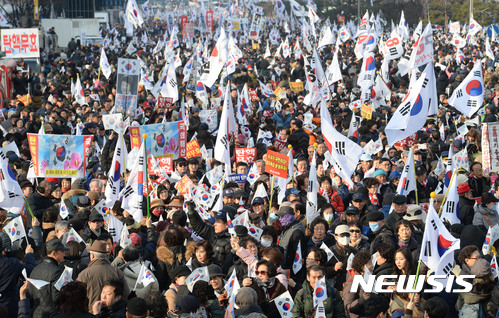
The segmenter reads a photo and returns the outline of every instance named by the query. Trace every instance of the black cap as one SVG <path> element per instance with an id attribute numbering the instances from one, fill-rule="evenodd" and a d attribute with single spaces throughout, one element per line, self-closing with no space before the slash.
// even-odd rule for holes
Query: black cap
<path id="1" fill-rule="evenodd" d="M 367 221 L 377 222 L 383 220 L 384 220 L 384 215 L 383 213 L 378 211 L 376 211 L 369 213 L 366 217 Z"/>
<path id="2" fill-rule="evenodd" d="M 172 279 L 183 276 L 188 276 L 191 274 L 191 270 L 185 265 L 180 265 L 173 268 L 171 275 Z"/>
<path id="3" fill-rule="evenodd" d="M 416 175 L 420 175 L 425 173 L 427 172 L 425 167 L 423 166 L 425 165 L 418 165 L 415 167 L 415 171 Z"/>
<path id="4" fill-rule="evenodd" d="M 236 225 L 234 228 L 235 231 L 237 236 L 240 237 L 244 237 L 248 236 L 248 229 L 244 226 L 240 225 Z"/>
<path id="5" fill-rule="evenodd" d="M 227 275 L 223 274 L 222 269 L 219 265 L 214 264 L 210 264 L 209 266 L 208 264 L 208 270 L 210 279 L 217 276 L 226 277 L 226 276 Z"/>
<path id="6" fill-rule="evenodd" d="M 188 159 L 188 164 L 199 164 L 199 162 L 197 158 L 193 157 Z"/>
<path id="7" fill-rule="evenodd" d="M 398 194 L 393 197 L 393 201 L 392 202 L 396 204 L 402 204 L 407 203 L 407 197 L 404 195 L 403 195 Z"/>
<path id="8" fill-rule="evenodd" d="M 62 240 L 56 239 L 54 239 L 47 242 L 46 243 L 46 250 L 47 254 L 49 254 L 54 251 L 59 250 L 65 251 L 69 251 L 69 248 L 66 248 L 61 241 Z"/>
<path id="9" fill-rule="evenodd" d="M 89 220 L 90 222 L 101 221 L 103 222 L 104 220 L 103 216 L 98 212 L 92 212 L 90 215 Z"/>
<path id="10" fill-rule="evenodd" d="M 128 299 L 127 308 L 127 313 L 131 314 L 131 315 L 139 317 L 147 314 L 148 308 L 147 304 L 145 300 L 139 297 L 136 297 L 129 300 Z"/>
<path id="11" fill-rule="evenodd" d="M 354 193 L 352 197 L 352 201 L 363 201 L 365 199 L 363 193 L 357 192 L 355 193 Z"/>
<path id="12" fill-rule="evenodd" d="M 350 215 L 358 215 L 359 213 L 359 209 L 357 207 L 353 206 L 349 206 L 345 211 L 345 214 Z"/>

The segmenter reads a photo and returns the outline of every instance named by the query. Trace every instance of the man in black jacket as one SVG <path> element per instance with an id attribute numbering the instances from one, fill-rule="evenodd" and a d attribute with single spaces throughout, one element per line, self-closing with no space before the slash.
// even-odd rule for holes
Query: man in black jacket
<path id="1" fill-rule="evenodd" d="M 215 253 L 215 258 L 219 264 L 224 264 L 226 257 L 231 252 L 230 233 L 229 235 L 226 215 L 227 211 L 221 210 L 214 216 L 215 222 L 213 226 L 205 223 L 201 218 L 199 214 L 196 210 L 196 204 L 192 201 L 187 202 L 189 220 L 193 230 L 202 238 L 208 241 L 213 245 L 213 249 Z"/>
<path id="2" fill-rule="evenodd" d="M 101 292 L 100 301 L 96 301 L 92 306 L 92 310 L 94 315 L 99 318 L 126 318 L 126 302 L 123 296 L 123 286 L 122 282 L 116 281 L 109 281 L 105 282 Z"/>
<path id="3" fill-rule="evenodd" d="M 300 119 L 296 118 L 295 117 L 292 121 L 291 119 L 290 127 L 292 132 L 289 138 L 293 139 L 292 137 L 296 136 L 297 138 L 297 146 L 293 145 L 294 148 L 297 147 L 301 150 L 296 152 L 300 152 L 304 154 L 304 156 L 308 158 L 308 151 L 307 151 L 309 144 L 309 135 L 304 131 L 303 127 L 303 123 Z M 295 151 L 297 150 L 296 148 Z"/>
<path id="4" fill-rule="evenodd" d="M 65 251 L 69 251 L 69 249 L 65 247 L 59 239 L 54 239 L 46 242 L 46 249 L 47 255 L 40 264 L 35 267 L 31 273 L 30 278 L 48 282 L 48 284 L 38 289 L 31 284 L 30 283 L 29 292 L 33 299 L 33 318 L 47 318 L 59 312 L 59 290 L 56 289 L 54 285 L 59 279 L 65 268 L 59 265 L 64 259 Z"/>
<path id="5" fill-rule="evenodd" d="M 49 208 L 54 205 L 50 198 L 52 190 L 52 187 L 49 181 L 43 180 L 45 181 L 40 182 L 36 188 L 36 192 L 31 196 L 27 200 L 33 214 L 38 220 L 42 220 L 43 213 Z M 31 228 L 31 217 L 27 217 L 28 228 Z M 27 206 L 25 212 L 28 216 L 29 214 Z"/>
<path id="6" fill-rule="evenodd" d="M 474 208 L 475 201 L 472 199 L 473 197 L 472 191 L 468 184 L 469 183 L 462 183 L 458 185 L 459 203 L 460 220 L 463 225 L 470 225 L 473 223 L 474 213 L 475 213 Z"/>

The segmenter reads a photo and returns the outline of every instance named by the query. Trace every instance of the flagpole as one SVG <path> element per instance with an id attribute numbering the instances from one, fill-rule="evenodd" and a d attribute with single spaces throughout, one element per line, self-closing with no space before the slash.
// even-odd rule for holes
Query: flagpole
<path id="1" fill-rule="evenodd" d="M 442 208 L 447 198 L 449 191 L 450 187 L 447 187 L 447 189 L 444 197 L 440 207 L 439 210 L 438 215 L 441 216 Z M 454 170 L 450 180 L 449 182 L 449 186 L 451 185 L 454 179 L 455 175 L 457 171 L 458 170 Z M 445 177 L 444 179 L 444 184 L 445 182 Z"/>
<path id="2" fill-rule="evenodd" d="M 141 136 L 143 137 L 144 147 L 144 153 L 145 169 L 144 173 L 146 174 L 146 186 L 145 184 L 147 191 L 146 203 L 147 211 L 147 215 L 148 219 L 150 217 L 149 204 L 149 182 L 148 171 L 147 144 L 146 145 L 147 134 L 145 133 Z"/>
<path id="3" fill-rule="evenodd" d="M 416 185 L 415 194 L 416 202 L 417 206 L 419 204 L 418 201 L 418 191 L 417 187 L 418 181 L 416 177 L 415 165 L 414 154 L 414 145 L 412 148 L 412 157 L 414 169 L 413 168 L 414 174 L 414 178 Z"/>
<path id="4" fill-rule="evenodd" d="M 273 196 L 274 188 L 275 175 L 272 175 L 271 189 L 269 190 L 271 190 L 270 195 L 269 207 L 268 222 L 269 224 L 270 219 L 271 209 Z"/>
<path id="5" fill-rule="evenodd" d="M 29 211 L 33 219 L 36 217 L 34 216 L 30 206 L 26 198 L 24 196 L 24 201 L 27 207 L 28 207 L 28 211 Z"/>
<path id="6" fill-rule="evenodd" d="M 418 263 L 416 274 L 415 282 L 413 286 L 413 289 L 415 289 L 417 285 L 418 281 L 421 264 L 421 258 L 420 260 L 419 258 Z M 429 209 L 431 209 L 431 207 L 433 204 L 435 197 L 436 199 L 436 194 L 435 192 L 431 192 L 430 195 L 430 205 Z M 413 295 L 411 300 L 411 302 L 414 297 L 414 295 Z"/>

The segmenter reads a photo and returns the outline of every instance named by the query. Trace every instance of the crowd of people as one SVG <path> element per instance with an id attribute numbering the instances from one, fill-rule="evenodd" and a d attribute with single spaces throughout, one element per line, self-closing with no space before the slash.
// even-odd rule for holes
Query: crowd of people
<path id="1" fill-rule="evenodd" d="M 284 57 L 280 54 L 266 56 L 265 38 L 276 26 L 282 39 L 301 40 L 299 22 L 291 32 L 271 19 L 262 24 L 260 47 L 253 45 L 245 32 L 230 31 L 242 53 L 234 72 L 223 79 L 229 87 L 233 106 L 238 104 L 238 95 L 245 84 L 253 94 L 245 125 L 229 138 L 232 170 L 241 176 L 255 169 L 260 177 L 254 182 L 223 182 L 220 194 L 224 208 L 207 210 L 208 218 L 201 214 L 196 203 L 178 192 L 175 178 L 154 179 L 154 194 L 143 207 L 143 219 L 138 223 L 117 199 L 108 211 L 128 229 L 128 243 L 114 241 L 106 216 L 93 208 L 104 199 L 118 133 L 103 128 L 102 115 L 111 114 L 116 100 L 116 75 L 118 58 L 139 58 L 151 80 L 159 81 L 165 62 L 161 52 L 152 52 L 169 27 L 166 21 L 151 18 L 129 38 L 122 24 L 103 31 L 103 37 L 119 39 L 105 51 L 113 71 L 108 80 L 99 72 L 100 47 L 70 45 L 67 51 L 41 51 L 41 71 L 35 74 L 20 58 L 12 79 L 14 98 L 2 100 L 0 141 L 4 147 L 15 142 L 19 155 L 10 150 L 5 155 L 29 205 L 19 215 L 3 209 L 0 215 L 0 316 L 9 318 L 88 317 L 116 318 L 173 317 L 339 317 L 497 317 L 499 304 L 499 286 L 491 264 L 494 248 L 486 255 L 481 250 L 488 230 L 498 223 L 499 182 L 495 173 L 483 173 L 481 132 L 482 122 L 495 123 L 499 104 L 499 60 L 485 57 L 485 32 L 477 34 L 475 42 L 462 47 L 463 59 L 455 59 L 455 49 L 447 32 L 434 32 L 434 57 L 439 113 L 429 118 L 413 144 L 387 145 L 384 128 L 407 93 L 411 74 L 400 76 L 397 59 L 389 63 L 389 94 L 384 106 L 375 108 L 368 120 L 353 103 L 361 97 L 357 81 L 363 61 L 356 58 L 354 39 L 324 47 L 318 54 L 325 68 L 338 51 L 342 80 L 331 86 L 332 94 L 326 104 L 336 130 L 363 147 L 369 142 L 381 140 L 383 147 L 377 154 L 362 154 L 349 184 L 336 173 L 328 158 L 330 146 L 322 135 L 319 104 L 305 105 L 307 91 L 292 91 L 290 82 L 307 82 L 305 58 L 310 59 L 311 51 Z M 456 170 L 459 198 L 460 223 L 445 224 L 451 234 L 460 240 L 460 249 L 456 251 L 453 275 L 474 275 L 472 291 L 464 293 L 367 293 L 362 290 L 352 291 L 353 278 L 358 275 L 430 275 L 432 271 L 420 260 L 426 217 L 430 203 L 438 213 L 445 199 L 445 170 L 436 174 L 438 162 L 466 148 L 470 167 Z M 87 178 L 29 178 L 31 156 L 26 133 L 74 135 L 82 124 L 81 135 L 93 135 L 93 145 L 86 168 Z M 214 151 L 218 129 L 212 130 L 199 111 L 217 108 L 219 122 L 223 106 L 217 87 L 207 88 L 208 105 L 183 80 L 182 66 L 177 68 L 177 83 L 188 114 L 187 140 L 196 139 L 201 147 Z M 484 107 L 469 119 L 447 103 L 450 97 L 474 65 L 484 60 Z M 155 109 L 157 98 L 143 85 L 139 85 L 138 106 L 141 111 L 129 119 L 139 125 L 182 120 L 180 99 L 170 110 Z M 195 184 L 211 187 L 204 173 L 223 164 L 215 159 L 199 157 L 174 159 L 172 175 L 187 176 Z M 265 170 L 267 150 L 291 154 L 293 171 L 285 188 L 273 191 L 274 177 Z M 413 152 L 417 189 L 403 196 L 398 191 L 404 166 Z M 317 216 L 312 220 L 306 219 L 311 165 L 317 180 Z M 19 217 L 24 223 L 28 237 L 11 242 L 6 225 Z M 235 148 L 257 147 L 254 164 L 236 160 Z M 182 39 L 176 51 L 184 66 L 197 49 Z M 79 76 L 85 95 L 85 103 L 77 103 L 71 87 Z M 206 266 L 210 276 L 189 286 L 191 272 Z M 315 304 L 317 281 L 325 280 L 323 306 Z M 207 42 L 202 59 L 208 57 L 217 39 L 199 33 Z M 70 282 L 61 286 L 57 283 L 67 268 L 72 269 Z M 293 302 L 290 309 L 275 301 L 288 293 Z M 232 226 L 232 221 L 247 212 L 249 219 L 245 225 Z M 384 54 L 375 49 L 375 66 L 379 71 Z M 355 135 L 350 130 L 353 115 L 361 118 Z M 264 95 L 260 82 L 273 92 L 280 87 L 284 93 Z M 468 128 L 463 140 L 457 137 L 462 123 Z M 124 135 L 126 148 L 132 150 L 129 130 Z M 231 277 L 235 277 L 240 288 L 232 293 Z M 138 51 L 132 54 L 127 49 L 131 40 Z M 142 279 L 144 267 L 150 271 L 147 283 Z M 137 44 L 146 30 L 148 43 Z M 491 39 L 492 50 L 499 50 L 497 39 Z M 18 99 L 29 93 L 31 99 L 25 104 Z M 256 237 L 250 227 L 258 227 L 262 234 Z M 61 213 L 61 204 L 68 208 L 68 217 Z M 409 48 L 415 40 L 412 36 L 404 47 Z M 271 52 L 276 53 L 277 45 L 270 45 Z M 72 233 L 77 233 L 82 241 L 78 242 Z M 124 186 L 127 173 L 120 177 Z M 263 185 L 264 195 L 256 190 Z"/>

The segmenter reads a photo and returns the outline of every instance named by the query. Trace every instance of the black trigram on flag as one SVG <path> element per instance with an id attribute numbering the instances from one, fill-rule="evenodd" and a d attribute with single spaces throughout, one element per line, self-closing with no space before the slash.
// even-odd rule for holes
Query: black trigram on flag
<path id="1" fill-rule="evenodd" d="M 449 213 L 453 213 L 454 211 L 455 206 L 455 202 L 453 201 L 448 201 L 447 204 L 446 212 Z"/>
<path id="2" fill-rule="evenodd" d="M 343 141 L 335 141 L 335 147 L 338 152 L 339 153 L 343 155 L 347 154 L 346 153 L 345 148 L 345 142 Z"/>
<path id="3" fill-rule="evenodd" d="M 9 191 L 8 194 L 10 199 L 17 197 L 19 197 L 19 195 L 15 193 Z"/>
<path id="4" fill-rule="evenodd" d="M 474 71 L 473 75 L 476 77 L 481 77 L 481 72 L 479 71 Z"/>
<path id="5" fill-rule="evenodd" d="M 427 241 L 426 244 L 425 248 L 425 252 L 424 255 L 428 257 L 431 257 L 432 255 L 431 250 L 432 252 L 431 247 L 431 241 Z"/>
<path id="6" fill-rule="evenodd" d="M 108 228 L 108 231 L 110 235 L 114 237 L 115 235 L 116 237 L 117 232 L 116 234 L 116 229 L 114 228 Z"/>
<path id="7" fill-rule="evenodd" d="M 131 186 L 127 186 L 124 192 L 124 197 L 127 198 L 133 193 L 133 188 Z"/>
<path id="8" fill-rule="evenodd" d="M 453 266 L 451 265 L 453 264 L 449 263 L 448 264 L 447 263 L 443 269 L 442 269 L 446 276 L 450 276 L 449 275 L 452 271 Z"/>
<path id="9" fill-rule="evenodd" d="M 460 90 L 457 90 L 456 95 L 457 98 L 464 96 L 463 95 L 462 89 L 458 89 Z"/>
<path id="10" fill-rule="evenodd" d="M 477 107 L 477 101 L 475 100 L 468 100 L 467 102 L 467 106 L 472 108 Z"/>
<path id="11" fill-rule="evenodd" d="M 434 229 L 435 230 L 437 230 L 438 227 L 437 226 L 435 222 L 436 221 L 432 219 L 430 222 Z"/>

